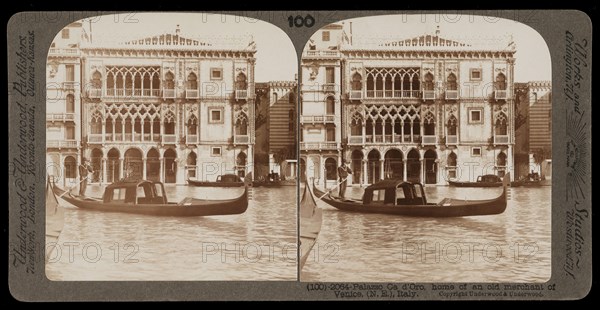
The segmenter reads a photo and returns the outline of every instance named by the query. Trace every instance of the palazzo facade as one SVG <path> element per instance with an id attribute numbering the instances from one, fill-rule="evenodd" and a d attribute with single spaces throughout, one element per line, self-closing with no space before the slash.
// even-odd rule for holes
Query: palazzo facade
<path id="1" fill-rule="evenodd" d="M 80 115 L 75 117 L 80 124 L 81 156 L 89 158 L 95 170 L 93 182 L 110 183 L 127 176 L 180 184 L 185 184 L 187 178 L 212 181 L 223 173 L 236 173 L 242 176 L 253 170 L 254 140 L 254 90 L 255 45 L 249 38 L 227 38 L 217 42 L 186 38 L 178 28 L 174 32 L 116 44 L 92 43 L 83 39 L 78 49 L 81 80 L 79 94 L 81 102 Z"/>
<path id="2" fill-rule="evenodd" d="M 351 184 L 370 184 L 385 178 L 399 178 L 431 184 L 446 184 L 449 179 L 473 181 L 481 174 L 496 174 L 501 176 L 512 170 L 514 138 L 513 122 L 514 108 L 512 92 L 515 45 L 509 38 L 480 40 L 470 44 L 442 38 L 438 31 L 434 34 L 405 39 L 359 39 L 347 34 L 342 25 L 332 24 L 318 31 L 307 44 L 302 57 L 301 148 L 300 165 L 304 176 L 335 180 L 341 160 L 348 161 L 354 173 L 351 178 Z"/>

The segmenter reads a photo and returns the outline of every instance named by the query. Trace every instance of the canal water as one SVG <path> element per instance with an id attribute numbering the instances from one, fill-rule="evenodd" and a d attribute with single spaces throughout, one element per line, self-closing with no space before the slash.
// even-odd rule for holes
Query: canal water
<path id="1" fill-rule="evenodd" d="M 280 188 L 255 188 L 247 211 L 240 215 L 178 218 L 78 210 L 72 206 L 65 208 L 65 226 L 59 238 L 57 247 L 46 266 L 46 275 L 51 280 L 253 280 L 297 280 L 296 215 L 296 187 L 285 186 Z M 199 198 L 225 199 L 239 196 L 244 188 L 206 188 L 182 186 L 167 186 L 166 190 L 170 201 L 179 201 L 187 196 Z M 86 195 L 93 197 L 101 197 L 104 189 L 97 185 L 90 185 Z"/>
<path id="2" fill-rule="evenodd" d="M 321 202 L 319 206 L 323 209 L 323 220 L 321 233 L 301 273 L 301 281 L 430 282 L 543 282 L 549 279 L 551 272 L 551 186 L 535 188 L 511 188 L 506 211 L 501 215 L 455 218 L 418 218 L 386 215 L 353 213 L 340 211 Z M 437 202 L 446 197 L 472 199 L 485 199 L 495 197 L 501 193 L 501 188 L 458 188 L 443 186 L 426 186 L 428 202 Z M 360 199 L 364 189 L 353 187 L 347 190 L 346 196 Z"/>

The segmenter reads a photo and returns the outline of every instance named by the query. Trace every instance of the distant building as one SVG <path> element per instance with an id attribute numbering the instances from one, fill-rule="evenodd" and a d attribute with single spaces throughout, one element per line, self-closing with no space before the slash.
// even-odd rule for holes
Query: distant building
<path id="1" fill-rule="evenodd" d="M 292 81 L 273 81 L 256 84 L 257 115 L 256 136 L 256 175 L 265 177 L 268 173 L 276 173 L 287 179 L 296 177 L 297 153 L 296 155 L 297 141 L 297 80 Z"/>
<path id="2" fill-rule="evenodd" d="M 551 81 L 534 81 L 526 83 L 515 83 L 515 109 L 516 113 L 515 126 L 515 172 L 516 176 L 525 176 L 533 171 L 547 178 L 551 178 L 552 172 L 552 87 Z"/>
<path id="3" fill-rule="evenodd" d="M 80 44 L 82 33 L 82 25 L 79 21 L 68 25 L 56 36 L 48 52 L 46 73 L 47 87 L 46 122 L 46 141 L 48 173 L 61 178 L 65 182 L 74 182 L 78 177 L 77 167 L 80 161 L 82 152 L 81 139 L 82 141 L 81 127 L 82 123 L 81 114 L 81 57 Z"/>
<path id="4" fill-rule="evenodd" d="M 174 32 L 119 43 L 91 42 L 86 35 L 78 35 L 73 39 L 82 41 L 69 50 L 51 49 L 49 56 L 49 68 L 55 60 L 64 71 L 56 76 L 59 85 L 74 97 L 74 135 L 70 130 L 70 120 L 63 121 L 66 141 L 54 142 L 54 135 L 48 134 L 48 152 L 52 161 L 80 162 L 79 155 L 90 158 L 96 172 L 93 176 L 94 182 L 113 182 L 128 175 L 168 183 L 185 184 L 187 178 L 214 181 L 219 174 L 234 172 L 242 176 L 253 170 L 254 144 L 254 75 L 256 48 L 251 38 L 196 39 L 182 35 L 178 26 Z M 61 158 L 53 158 L 56 146 L 62 147 L 65 142 L 69 149 L 59 151 Z M 58 112 L 62 106 L 54 109 L 53 103 L 48 101 L 48 113 Z M 54 40 L 57 45 L 65 38 L 64 31 Z M 69 116 L 70 99 L 66 99 L 65 113 Z M 66 165 L 69 178 L 76 175 Z"/>
<path id="5" fill-rule="evenodd" d="M 512 92 L 515 45 L 510 36 L 493 39 L 475 39 L 470 42 L 461 42 L 444 38 L 439 31 L 411 38 L 355 38 L 339 24 L 332 24 L 321 29 L 312 36 L 302 54 L 300 166 L 307 176 L 335 180 L 337 176 L 337 167 L 343 159 L 351 162 L 353 184 L 369 184 L 385 178 L 399 178 L 431 184 L 446 184 L 447 179 L 472 180 L 483 174 L 495 174 L 501 176 L 512 170 L 514 135 L 513 125 L 514 113 Z"/>

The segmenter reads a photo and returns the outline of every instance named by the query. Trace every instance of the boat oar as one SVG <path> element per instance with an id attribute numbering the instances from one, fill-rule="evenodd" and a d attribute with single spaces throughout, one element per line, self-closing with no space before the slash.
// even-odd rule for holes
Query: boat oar
<path id="1" fill-rule="evenodd" d="M 326 190 L 326 193 L 325 193 L 320 197 L 317 198 L 320 200 L 327 195 L 331 193 L 330 192 L 336 188 L 340 185 L 347 180 L 347 177 L 345 178 L 334 186 L 333 188 L 329 189 Z M 325 182 L 327 182 L 326 179 Z"/>
<path id="2" fill-rule="evenodd" d="M 76 184 L 70 187 L 69 188 L 69 189 L 62 194 L 57 197 L 60 198 L 61 198 L 68 193 L 76 186 L 78 185 L 86 179 L 87 178 L 84 178 L 82 179 Z"/>

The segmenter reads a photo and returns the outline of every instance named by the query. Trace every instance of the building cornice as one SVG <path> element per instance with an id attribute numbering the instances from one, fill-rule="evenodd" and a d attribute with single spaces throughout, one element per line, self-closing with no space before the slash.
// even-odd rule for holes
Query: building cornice
<path id="1" fill-rule="evenodd" d="M 202 50 L 152 49 L 131 49 L 121 48 L 117 49 L 113 48 L 82 48 L 82 54 L 86 57 L 125 57 L 148 58 L 205 58 L 228 59 L 239 59 L 254 60 L 254 58 L 256 51 L 252 50 Z"/>

